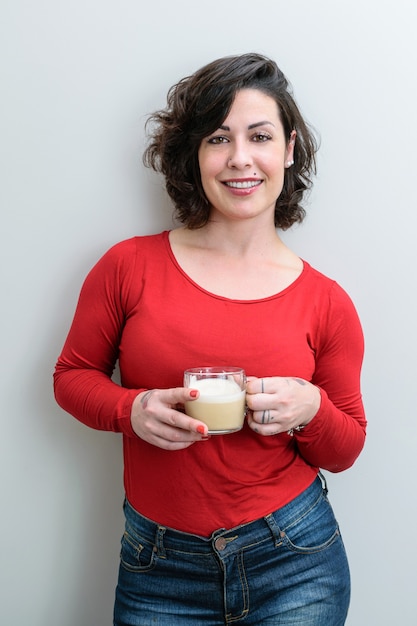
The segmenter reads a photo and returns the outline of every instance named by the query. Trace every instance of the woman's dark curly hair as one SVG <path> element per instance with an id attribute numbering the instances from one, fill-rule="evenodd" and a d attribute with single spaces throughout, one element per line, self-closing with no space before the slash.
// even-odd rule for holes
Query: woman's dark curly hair
<path id="1" fill-rule="evenodd" d="M 294 166 L 285 170 L 283 190 L 276 202 L 275 215 L 275 226 L 285 230 L 296 222 L 301 222 L 305 216 L 305 209 L 300 205 L 304 192 L 312 186 L 312 176 L 316 171 L 315 154 L 317 150 L 317 143 L 313 134 L 304 120 L 293 98 L 288 81 L 275 62 L 259 54 L 250 53 L 234 56 L 229 56 L 213 61 L 190 76 L 182 79 L 169 90 L 166 109 L 157 111 L 150 116 L 146 125 L 149 130 L 149 142 L 143 156 L 144 164 L 163 174 L 166 182 L 166 190 L 174 204 L 176 217 L 190 229 L 203 227 L 209 219 L 210 205 L 202 187 L 198 159 L 198 153 L 201 141 L 220 127 L 231 109 L 236 93 L 244 88 L 257 89 L 276 100 L 287 141 L 293 129 L 297 132 L 294 154 Z"/>

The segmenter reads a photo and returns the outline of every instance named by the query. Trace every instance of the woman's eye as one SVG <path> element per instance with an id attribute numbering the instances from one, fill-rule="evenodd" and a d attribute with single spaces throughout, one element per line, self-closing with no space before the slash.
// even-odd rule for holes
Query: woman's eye
<path id="1" fill-rule="evenodd" d="M 253 140 L 256 142 L 264 142 L 269 140 L 273 138 L 268 134 L 266 133 L 261 132 L 263 133 L 255 133 L 257 134 L 253 136 Z"/>
<path id="2" fill-rule="evenodd" d="M 222 135 L 217 136 L 209 137 L 207 141 L 209 144 L 216 145 L 225 144 L 230 142 L 229 137 Z M 251 139 L 254 142 L 258 142 L 260 143 L 268 141 L 272 139 L 271 135 L 265 132 L 258 132 L 252 136 Z"/>
<path id="3" fill-rule="evenodd" d="M 213 144 L 220 144 L 225 143 L 228 141 L 226 137 L 222 136 L 216 136 L 208 139 L 208 143 Z"/>

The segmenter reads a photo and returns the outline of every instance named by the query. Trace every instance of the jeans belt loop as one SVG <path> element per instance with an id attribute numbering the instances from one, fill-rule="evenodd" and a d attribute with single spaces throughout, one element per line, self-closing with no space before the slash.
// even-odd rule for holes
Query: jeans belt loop
<path id="1" fill-rule="evenodd" d="M 155 541 L 155 546 L 157 555 L 161 558 L 166 558 L 166 554 L 163 541 L 166 530 L 167 529 L 163 526 L 158 525 L 156 532 Z"/>
<path id="2" fill-rule="evenodd" d="M 281 530 L 276 521 L 272 513 L 264 517 L 264 519 L 270 530 L 273 537 L 275 543 L 275 547 L 278 547 L 282 545 L 282 540 L 285 535 Z"/>

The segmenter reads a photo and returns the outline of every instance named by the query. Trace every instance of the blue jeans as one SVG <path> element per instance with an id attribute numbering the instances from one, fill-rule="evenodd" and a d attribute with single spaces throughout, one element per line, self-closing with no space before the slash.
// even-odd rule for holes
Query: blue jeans
<path id="1" fill-rule="evenodd" d="M 311 486 L 291 502 L 277 511 L 256 521 L 229 530 L 219 529 L 208 538 L 176 531 L 159 525 L 143 517 L 125 501 L 126 529 L 122 539 L 121 558 L 114 613 L 114 626 L 215 626 L 237 624 L 256 626 L 264 625 L 341 626 L 345 623 L 350 597 L 350 579 L 348 563 L 340 532 L 328 499 L 324 480 L 318 477 Z"/>

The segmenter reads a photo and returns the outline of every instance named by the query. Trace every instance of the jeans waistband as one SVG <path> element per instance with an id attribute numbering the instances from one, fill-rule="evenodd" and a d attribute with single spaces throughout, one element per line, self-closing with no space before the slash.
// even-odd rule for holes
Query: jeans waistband
<path id="1" fill-rule="evenodd" d="M 199 554 L 208 554 L 214 550 L 224 556 L 230 553 L 261 542 L 271 538 L 271 533 L 277 545 L 281 542 L 281 534 L 298 520 L 305 516 L 327 489 L 325 478 L 320 473 L 310 486 L 292 501 L 276 511 L 260 519 L 229 529 L 220 528 L 214 531 L 210 537 L 205 537 L 176 530 L 159 524 L 145 517 L 138 512 L 125 499 L 124 510 L 126 521 L 126 529 L 131 532 L 155 545 L 155 549 L 160 556 L 164 557 L 167 550 Z"/>

